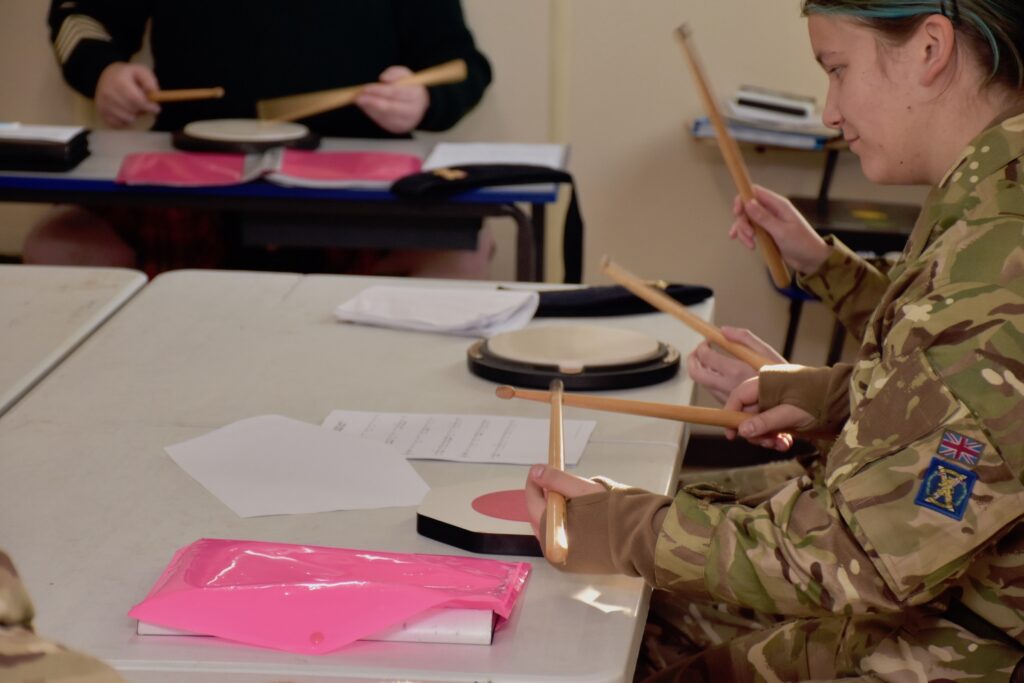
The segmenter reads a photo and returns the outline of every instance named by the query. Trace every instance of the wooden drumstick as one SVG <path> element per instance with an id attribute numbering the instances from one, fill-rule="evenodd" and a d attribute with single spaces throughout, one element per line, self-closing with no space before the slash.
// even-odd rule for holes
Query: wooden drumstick
<path id="1" fill-rule="evenodd" d="M 568 551 L 568 543 L 566 527 L 566 500 L 562 494 L 548 490 L 546 500 L 546 521 L 544 537 L 545 554 L 548 560 L 555 564 L 565 564 Z M 551 409 L 549 439 L 549 466 L 555 469 L 564 470 L 564 446 L 562 408 L 564 393 L 564 387 L 561 380 L 556 379 L 551 382 L 551 391 L 547 393 L 546 402 L 550 402 Z"/>
<path id="2" fill-rule="evenodd" d="M 739 147 L 726 126 L 694 48 L 689 40 L 690 32 L 688 25 L 684 23 L 675 30 L 682 46 L 709 119 L 715 130 L 719 148 L 735 184 L 744 202 L 755 198 L 748 170 L 745 164 Z M 759 224 L 753 223 L 757 241 L 774 283 L 778 288 L 787 288 L 791 283 L 791 276 L 772 237 Z"/>
<path id="3" fill-rule="evenodd" d="M 747 347 L 727 339 L 719 329 L 691 312 L 683 305 L 661 290 L 648 284 L 606 256 L 602 258 L 601 269 L 610 278 L 659 310 L 675 317 L 705 338 L 721 347 L 756 370 L 775 362 L 756 353 Z"/>
<path id="4" fill-rule="evenodd" d="M 608 412 L 624 413 L 677 421 L 735 429 L 752 415 L 743 412 L 701 407 L 685 406 L 570 393 L 563 395 L 561 401 L 564 405 Z M 496 395 L 504 400 L 516 398 L 541 402 L 553 402 L 551 392 L 539 390 L 521 389 L 506 385 L 496 388 Z"/>
<path id="5" fill-rule="evenodd" d="M 146 96 L 150 101 L 160 103 L 188 101 L 210 99 L 218 99 L 224 97 L 226 91 L 221 87 L 213 87 L 209 88 L 180 89 L 170 90 L 155 90 L 147 92 Z"/>
<path id="6" fill-rule="evenodd" d="M 367 84 L 352 86 L 257 101 L 257 114 L 259 118 L 286 121 L 300 119 L 330 110 L 348 106 L 354 103 Z M 392 85 L 414 85 L 433 86 L 460 82 L 466 79 L 468 72 L 465 60 L 457 59 L 422 70 L 392 83 Z"/>

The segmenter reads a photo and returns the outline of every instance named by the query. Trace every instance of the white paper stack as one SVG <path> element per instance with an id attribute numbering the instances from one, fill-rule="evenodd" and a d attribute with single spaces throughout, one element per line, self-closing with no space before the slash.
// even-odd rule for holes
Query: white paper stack
<path id="1" fill-rule="evenodd" d="M 499 333 L 520 329 L 532 319 L 539 302 L 539 295 L 535 292 L 482 289 L 457 289 L 381 286 L 371 286 L 334 310 L 338 320 L 384 327 L 476 337 L 489 337 Z"/>
<path id="2" fill-rule="evenodd" d="M 544 166 L 556 169 L 565 168 L 565 146 L 545 143 L 533 144 L 511 143 L 459 143 L 443 142 L 436 145 L 423 164 L 423 171 L 454 166 L 488 164 L 522 164 Z"/>

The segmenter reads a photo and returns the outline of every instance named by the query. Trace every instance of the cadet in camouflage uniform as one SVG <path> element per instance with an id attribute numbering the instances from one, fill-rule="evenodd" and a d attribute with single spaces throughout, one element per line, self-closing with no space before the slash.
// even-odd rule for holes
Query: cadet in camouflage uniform
<path id="1" fill-rule="evenodd" d="M 26 591 L 9 557 L 0 550 L 0 683 L 123 683 L 123 679 L 114 671 L 96 659 L 77 653 L 35 635 L 32 629 L 33 607 Z"/>
<path id="2" fill-rule="evenodd" d="M 532 469 L 526 492 L 532 517 L 539 522 L 545 488 L 568 496 L 569 571 L 614 572 L 643 576 L 677 610 L 667 615 L 703 652 L 667 666 L 651 680 L 784 681 L 1007 681 L 1018 676 L 1024 649 L 1024 315 L 1024 191 L 1020 179 L 1024 148 L 1022 68 L 1016 45 L 1024 45 L 1024 3 L 1007 0 L 805 0 L 815 51 L 831 79 L 826 121 L 843 128 L 870 179 L 877 181 L 934 184 L 899 264 L 885 277 L 834 242 L 825 263 L 803 280 L 860 333 L 861 345 L 854 365 L 819 369 L 771 365 L 732 392 L 727 408 L 759 403 L 761 412 L 739 430 L 753 439 L 786 428 L 837 436 L 818 467 L 754 496 L 708 484 L 687 485 L 672 499 L 601 480 L 587 481 L 540 466 Z M 884 121 L 900 134 L 886 138 L 866 124 L 864 84 L 892 98 Z M 962 136 L 970 141 L 959 155 L 940 152 Z"/>

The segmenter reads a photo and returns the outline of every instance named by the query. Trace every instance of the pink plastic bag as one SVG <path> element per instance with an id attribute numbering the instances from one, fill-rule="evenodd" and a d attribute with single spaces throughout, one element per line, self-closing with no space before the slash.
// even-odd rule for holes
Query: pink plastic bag
<path id="1" fill-rule="evenodd" d="M 119 170 L 117 182 L 130 185 L 141 184 L 186 187 L 235 185 L 243 182 L 245 174 L 246 154 L 218 153 L 168 152 L 170 153 L 144 153 L 130 154 L 125 157 Z"/>
<path id="2" fill-rule="evenodd" d="M 129 615 L 144 622 L 195 633 L 211 635 L 243 643 L 304 654 L 327 653 L 435 607 L 474 608 L 494 611 L 502 622 L 508 618 L 532 568 L 527 564 L 457 556 L 394 553 L 237 540 L 201 539 L 177 551 L 166 570 L 144 600 L 130 610 Z"/>
<path id="3" fill-rule="evenodd" d="M 329 188 L 382 184 L 386 185 L 403 176 L 420 171 L 422 163 L 419 157 L 413 155 L 382 152 L 327 152 L 284 149 L 277 153 L 258 154 L 186 152 L 156 152 L 129 154 L 123 159 L 116 182 L 129 185 L 151 185 L 185 187 L 206 187 L 235 185 L 264 177 L 279 184 Z"/>
<path id="4" fill-rule="evenodd" d="M 393 181 L 406 175 L 421 171 L 422 162 L 419 157 L 405 154 L 378 152 L 342 152 L 308 151 L 287 149 L 283 152 L 281 165 L 275 174 L 288 178 L 329 181 L 354 180 L 377 181 Z"/>

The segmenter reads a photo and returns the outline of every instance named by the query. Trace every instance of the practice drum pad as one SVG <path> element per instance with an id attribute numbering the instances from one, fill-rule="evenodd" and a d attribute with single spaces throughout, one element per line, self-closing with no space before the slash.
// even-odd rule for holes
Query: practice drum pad
<path id="1" fill-rule="evenodd" d="M 440 487 L 432 487 L 417 510 L 417 530 L 419 534 L 468 551 L 486 554 L 542 556 L 540 545 L 533 533 L 526 512 L 524 489 L 525 476 L 492 479 Z"/>
<path id="2" fill-rule="evenodd" d="M 467 361 L 472 373 L 496 382 L 524 387 L 547 388 L 552 379 L 561 379 L 567 390 L 610 390 L 650 385 L 669 379 L 678 372 L 680 353 L 669 345 L 639 333 L 625 329 L 588 325 L 550 325 L 530 327 L 474 343 L 468 350 Z"/>
<path id="3" fill-rule="evenodd" d="M 180 131 L 175 132 L 172 137 L 172 142 L 176 148 L 193 151 L 209 151 L 255 153 L 282 146 L 303 149 L 315 149 L 319 144 L 319 138 L 304 125 L 299 123 L 283 121 L 268 121 L 257 119 L 214 119 L 189 123 Z"/>

